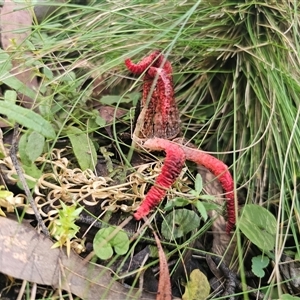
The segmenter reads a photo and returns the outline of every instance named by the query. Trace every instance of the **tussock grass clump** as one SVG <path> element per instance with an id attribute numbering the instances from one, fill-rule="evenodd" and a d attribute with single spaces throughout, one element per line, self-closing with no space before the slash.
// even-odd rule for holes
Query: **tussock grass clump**
<path id="1" fill-rule="evenodd" d="M 300 136 L 299 120 L 300 108 L 299 7 L 296 1 L 212 1 L 97 1 L 82 5 L 70 3 L 62 5 L 58 11 L 34 26 L 28 43 L 24 43 L 23 48 L 28 47 L 33 52 L 32 64 L 38 72 L 42 71 L 44 76 L 41 91 L 44 96 L 41 100 L 43 114 L 53 118 L 59 128 L 72 124 L 79 125 L 83 132 L 98 131 L 97 125 L 88 123 L 91 116 L 87 103 L 92 99 L 100 102 L 103 95 L 116 95 L 121 96 L 111 104 L 117 108 L 121 106 L 129 112 L 124 119 L 130 129 L 130 105 L 126 93 L 139 89 L 140 81 L 134 81 L 126 70 L 124 63 L 125 58 L 139 59 L 155 49 L 160 49 L 173 64 L 176 98 L 180 109 L 184 135 L 189 140 L 206 151 L 210 151 L 230 165 L 234 176 L 241 202 L 259 204 L 271 210 L 278 219 L 276 246 L 273 255 L 275 269 L 268 282 L 280 283 L 279 264 L 282 252 L 288 250 L 294 255 L 299 252 L 300 210 L 297 191 L 299 178 Z M 112 136 L 104 138 L 113 138 L 122 152 L 118 139 L 118 127 L 113 123 Z M 238 233 L 239 257 L 241 262 L 244 255 L 243 245 Z M 282 292 L 279 284 L 278 295 Z M 98 88 L 96 97 L 94 87 Z"/>

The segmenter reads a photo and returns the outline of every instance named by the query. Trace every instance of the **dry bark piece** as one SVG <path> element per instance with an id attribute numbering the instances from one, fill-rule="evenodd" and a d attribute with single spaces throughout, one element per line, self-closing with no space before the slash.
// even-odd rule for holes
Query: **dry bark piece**
<path id="1" fill-rule="evenodd" d="M 215 220 L 214 221 L 211 226 L 211 230 L 213 233 L 213 242 L 211 251 L 217 255 L 222 256 L 222 260 L 224 261 L 225 265 L 229 266 L 233 260 L 235 256 L 234 252 L 236 247 L 236 237 L 232 237 L 228 235 L 224 234 L 226 227 L 226 222 L 223 216 L 216 211 L 212 210 L 208 212 L 211 219 Z M 205 192 L 209 195 L 214 195 L 216 198 L 216 202 L 222 204 L 223 200 L 221 196 L 223 193 L 223 189 L 220 183 L 211 172 L 208 172 L 206 168 L 202 166 L 198 166 L 197 168 L 202 178 Z M 223 276 L 213 264 L 211 270 L 216 277 L 220 279 Z M 211 267 L 209 260 L 207 264 Z M 207 260 L 211 259 L 208 255 Z"/>
<path id="2" fill-rule="evenodd" d="M 155 299 L 155 295 L 144 292 L 140 295 L 135 295 L 136 291 L 127 289 L 111 277 L 110 269 L 91 263 L 84 264 L 82 259 L 72 252 L 69 259 L 61 249 L 51 249 L 52 243 L 49 239 L 42 235 L 37 233 L 32 227 L 4 217 L 0 217 L 0 272 L 10 276 L 39 284 L 47 285 L 69 291 L 79 297 L 86 300 L 96 300 L 104 298 L 113 300 L 134 299 Z"/>

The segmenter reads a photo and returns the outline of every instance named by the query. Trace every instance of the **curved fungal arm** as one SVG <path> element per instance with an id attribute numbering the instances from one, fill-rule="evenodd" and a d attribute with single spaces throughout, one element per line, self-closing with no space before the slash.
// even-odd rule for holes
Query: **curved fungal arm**
<path id="1" fill-rule="evenodd" d="M 162 150 L 166 152 L 166 156 L 162 170 L 158 177 L 157 177 L 154 185 L 150 189 L 139 208 L 134 214 L 135 219 L 138 220 L 149 214 L 150 210 L 157 206 L 161 202 L 165 196 L 167 191 L 177 179 L 185 163 L 185 155 L 183 150 L 176 144 L 164 139 L 160 139 L 154 138 L 155 139 L 150 139 L 145 142 L 144 146 L 151 150 Z"/>
<path id="2" fill-rule="evenodd" d="M 164 165 L 162 169 L 162 173 L 158 176 L 154 186 L 150 189 L 141 206 L 135 214 L 135 218 L 138 219 L 148 214 L 151 209 L 160 203 L 166 193 L 166 189 L 171 187 L 170 186 L 175 182 L 181 171 L 184 165 L 185 160 L 189 160 L 203 166 L 212 172 L 217 177 L 221 184 L 224 191 L 226 191 L 228 220 L 227 224 L 226 231 L 229 234 L 235 224 L 235 210 L 234 187 L 234 182 L 226 164 L 213 156 L 201 150 L 187 147 L 161 138 L 154 138 L 146 140 L 142 146 L 150 150 L 164 150 L 166 153 L 166 157 Z"/>

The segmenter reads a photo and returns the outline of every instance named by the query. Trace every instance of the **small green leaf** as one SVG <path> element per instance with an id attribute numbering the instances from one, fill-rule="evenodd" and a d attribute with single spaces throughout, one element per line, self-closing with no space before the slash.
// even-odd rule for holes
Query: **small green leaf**
<path id="1" fill-rule="evenodd" d="M 82 170 L 90 169 L 92 170 L 94 169 L 97 162 L 97 155 L 95 147 L 92 141 L 89 137 L 87 133 L 84 132 L 78 128 L 73 126 L 71 126 L 66 129 L 66 134 L 70 140 L 75 155 L 79 165 Z"/>
<path id="2" fill-rule="evenodd" d="M 141 97 L 141 94 L 138 92 L 130 92 L 132 93 L 128 93 L 127 95 L 130 101 L 129 103 L 130 103 L 134 106 L 136 106 L 138 102 Z"/>
<path id="3" fill-rule="evenodd" d="M 208 218 L 208 217 L 206 209 L 203 203 L 199 200 L 197 200 L 195 204 L 196 207 L 199 212 L 203 218 L 205 222 Z"/>
<path id="4" fill-rule="evenodd" d="M 27 155 L 32 162 L 33 162 L 42 154 L 44 146 L 45 140 L 44 136 L 35 131 L 33 131 L 33 132 L 29 134 L 27 143 L 26 147 L 26 151 Z"/>
<path id="5" fill-rule="evenodd" d="M 156 246 L 152 245 L 148 245 L 147 247 L 149 247 L 150 254 L 148 255 L 152 258 L 158 258 L 158 250 Z"/>
<path id="6" fill-rule="evenodd" d="M 25 95 L 32 99 L 35 99 L 36 97 L 37 96 L 35 91 L 34 91 L 25 84 L 18 79 L 16 77 L 9 73 L 7 73 L 0 78 L 1 83 L 2 82 L 12 89 L 16 90 L 16 91 Z"/>
<path id="7" fill-rule="evenodd" d="M 46 66 L 44 66 L 42 70 L 43 73 L 48 80 L 52 80 L 54 77 L 52 70 L 50 69 Z"/>
<path id="8" fill-rule="evenodd" d="M 7 190 L 3 190 L 5 187 L 2 185 L 0 185 L 0 198 L 5 199 L 5 198 L 13 196 L 13 193 Z"/>
<path id="9" fill-rule="evenodd" d="M 35 45 L 30 41 L 28 40 L 30 39 L 27 39 L 24 41 L 29 50 L 34 51 L 36 51 L 37 50 Z"/>
<path id="10" fill-rule="evenodd" d="M 27 132 L 21 136 L 20 140 L 19 141 L 19 153 L 22 163 L 28 166 L 29 166 L 42 154 L 44 146 L 45 140 L 44 136 L 38 133 L 39 132 L 32 131 L 34 132 Z"/>
<path id="11" fill-rule="evenodd" d="M 113 254 L 113 247 L 117 254 L 122 255 L 126 254 L 129 248 L 129 240 L 127 235 L 124 230 L 119 230 L 113 237 L 112 234 L 115 231 L 116 227 L 112 226 L 111 227 L 103 228 L 98 231 L 94 237 L 93 246 L 95 253 L 100 259 L 105 260 L 111 258 Z M 107 239 L 110 238 L 109 240 Z"/>
<path id="12" fill-rule="evenodd" d="M 76 219 L 78 218 L 84 207 L 77 208 L 77 203 L 70 205 L 66 205 L 64 202 L 60 201 L 61 207 L 58 212 L 59 218 L 53 220 L 50 224 L 50 234 L 58 241 L 51 247 L 53 248 L 60 247 L 66 244 L 67 250 L 67 255 L 70 256 L 71 243 L 71 239 L 75 238 L 78 231 L 79 231 L 80 227 L 75 224 Z"/>
<path id="13" fill-rule="evenodd" d="M 55 132 L 51 124 L 40 115 L 29 109 L 27 109 L 12 103 L 4 101 L 0 101 L 0 108 L 1 114 L 6 115 L 9 119 L 13 120 L 21 125 L 33 130 L 41 134 L 46 137 L 51 139 L 55 139 Z"/>
<path id="14" fill-rule="evenodd" d="M 260 256 L 253 257 L 252 260 L 252 271 L 257 277 L 262 278 L 264 277 L 265 273 L 263 269 L 267 267 L 269 263 L 269 258 L 265 256 L 259 255 Z"/>
<path id="15" fill-rule="evenodd" d="M 1 159 L 5 158 L 5 154 L 0 150 L 0 159 Z"/>
<path id="16" fill-rule="evenodd" d="M 26 179 L 27 184 L 29 188 L 34 188 L 34 185 L 35 187 L 37 181 L 42 175 L 43 174 L 41 170 L 37 168 L 38 167 L 34 164 L 30 165 L 24 165 L 22 166 L 26 174 L 33 178 L 33 180 L 29 179 Z M 19 180 L 17 184 L 21 189 L 24 189 L 21 182 Z"/>
<path id="17" fill-rule="evenodd" d="M 6 188 L 2 185 L 0 185 L 0 216 L 6 216 L 4 212 L 1 208 L 1 207 L 5 207 L 8 211 L 12 211 L 14 207 L 13 206 L 10 200 L 14 196 L 12 192 L 5 190 L 2 189 Z"/>
<path id="18" fill-rule="evenodd" d="M 173 211 L 166 216 L 162 224 L 161 232 L 165 239 L 169 240 L 173 240 L 181 237 L 185 235 L 191 231 L 199 227 L 200 223 L 200 219 L 199 217 L 194 211 L 186 209 L 179 209 Z"/>
<path id="19" fill-rule="evenodd" d="M 34 91 L 25 84 L 18 79 L 13 75 L 9 73 L 11 71 L 12 67 L 10 56 L 7 52 L 1 49 L 0 50 L 0 82 L 5 84 L 12 89 L 25 95 L 32 99 L 36 99 L 36 92 Z"/>
<path id="20" fill-rule="evenodd" d="M 103 156 L 104 160 L 105 160 L 107 169 L 109 173 L 112 173 L 114 170 L 113 161 L 112 163 L 111 157 L 115 156 L 114 155 L 114 153 L 107 151 L 108 150 L 104 147 L 100 147 L 100 151 Z"/>
<path id="21" fill-rule="evenodd" d="M 216 197 L 212 195 L 201 195 L 201 197 L 200 197 L 202 200 L 213 201 L 217 198 Z"/>
<path id="22" fill-rule="evenodd" d="M 28 132 L 27 132 L 22 135 L 21 136 L 19 140 L 18 147 L 20 158 L 24 166 L 25 165 L 29 166 L 33 163 L 29 157 L 27 156 L 26 147 L 28 140 Z"/>
<path id="23" fill-rule="evenodd" d="M 165 211 L 169 211 L 175 207 L 175 205 L 174 201 L 168 201 L 165 206 L 164 209 Z"/>
<path id="24" fill-rule="evenodd" d="M 172 200 L 167 202 L 164 208 L 165 211 L 168 211 L 175 207 L 182 207 L 187 205 L 190 204 L 190 201 L 187 199 L 179 197 L 177 197 L 173 199 Z"/>
<path id="25" fill-rule="evenodd" d="M 122 96 L 118 95 L 106 95 L 102 97 L 101 98 L 100 100 L 101 104 L 112 105 L 118 103 L 131 103 L 134 105 L 136 105 L 140 97 L 140 93 L 134 92 L 130 93 L 126 93 L 128 94 Z"/>
<path id="26" fill-rule="evenodd" d="M 217 204 L 213 202 L 202 202 L 202 205 L 205 207 L 206 211 L 207 211 L 218 210 L 216 211 L 220 210 L 220 206 Z M 201 200 L 203 199 L 201 195 Z"/>
<path id="27" fill-rule="evenodd" d="M 100 128 L 105 126 L 106 124 L 106 123 L 105 119 L 99 116 L 96 116 L 96 120 L 95 118 L 96 124 L 100 126 Z"/>
<path id="28" fill-rule="evenodd" d="M 75 83 L 76 81 L 76 73 L 73 71 L 69 71 L 71 72 L 64 73 L 62 77 L 61 76 L 61 81 L 64 82 L 68 82 Z"/>
<path id="29" fill-rule="evenodd" d="M 113 250 L 112 246 L 108 243 L 96 249 L 94 245 L 95 253 L 100 259 L 105 260 L 106 260 L 112 257 L 113 255 Z M 94 240 L 94 244 L 95 246 L 95 242 Z"/>
<path id="30" fill-rule="evenodd" d="M 243 233 L 249 240 L 263 251 L 270 251 L 274 248 L 275 244 L 275 235 L 267 232 L 263 230 L 256 225 L 252 222 L 248 220 L 244 219 L 243 221 L 240 221 L 238 226 Z"/>
<path id="31" fill-rule="evenodd" d="M 127 234 L 123 231 L 119 231 L 116 235 L 112 240 L 112 246 L 113 246 L 116 253 L 120 255 L 122 255 L 126 254 L 129 248 L 129 240 Z"/>
<path id="32" fill-rule="evenodd" d="M 239 228 L 248 239 L 262 250 L 265 251 L 269 251 L 273 249 L 275 245 L 276 224 L 276 220 L 274 216 L 266 209 L 258 205 L 250 204 L 246 204 L 241 213 L 241 217 L 238 223 Z"/>
<path id="33" fill-rule="evenodd" d="M 121 98 L 121 96 L 117 95 L 104 95 L 106 96 L 101 97 L 100 102 L 102 104 L 108 105 L 112 105 L 115 104 L 119 102 Z"/>
<path id="34" fill-rule="evenodd" d="M 195 190 L 198 195 L 200 195 L 201 192 L 203 187 L 202 178 L 200 174 L 199 173 L 196 175 L 195 182 Z"/>

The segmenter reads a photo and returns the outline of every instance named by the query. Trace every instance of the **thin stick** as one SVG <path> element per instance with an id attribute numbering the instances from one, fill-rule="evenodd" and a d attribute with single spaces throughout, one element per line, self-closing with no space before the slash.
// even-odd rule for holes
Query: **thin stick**
<path id="1" fill-rule="evenodd" d="M 13 164 L 15 168 L 24 190 L 27 197 L 27 201 L 31 206 L 33 210 L 39 226 L 44 234 L 49 237 L 50 235 L 49 231 L 44 223 L 34 200 L 31 193 L 26 181 L 24 175 L 17 158 L 17 149 L 18 151 L 17 137 L 18 133 L 19 125 L 16 123 L 14 127 L 12 143 L 10 151 L 10 156 Z"/>
<path id="2" fill-rule="evenodd" d="M 23 280 L 18 296 L 16 300 L 22 300 L 23 296 L 24 295 L 27 282 L 27 280 Z"/>

